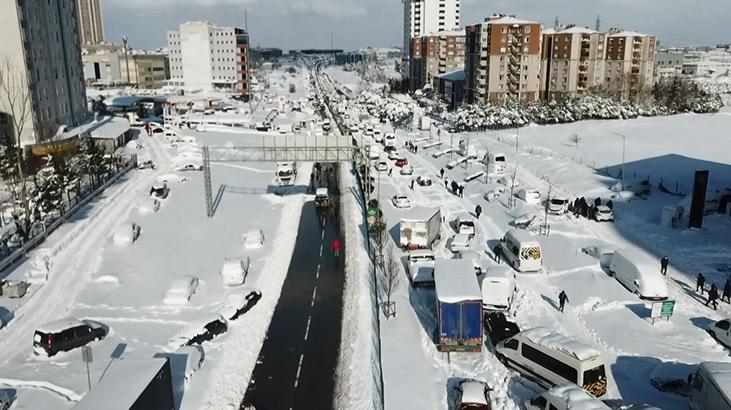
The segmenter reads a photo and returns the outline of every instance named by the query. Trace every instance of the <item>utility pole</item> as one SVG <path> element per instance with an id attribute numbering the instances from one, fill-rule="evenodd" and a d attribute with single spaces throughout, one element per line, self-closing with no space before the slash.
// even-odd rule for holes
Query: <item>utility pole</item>
<path id="1" fill-rule="evenodd" d="M 516 127 L 516 143 L 515 148 L 517 154 L 519 147 L 519 131 L 520 127 Z"/>
<path id="2" fill-rule="evenodd" d="M 616 135 L 622 137 L 622 164 L 621 168 L 622 178 L 622 190 L 624 190 L 625 184 L 625 174 L 626 152 L 626 136 L 617 132 L 612 133 Z"/>
<path id="3" fill-rule="evenodd" d="M 130 76 L 129 64 L 128 53 L 128 38 L 125 34 L 124 36 L 123 34 L 122 39 L 125 55 L 125 59 L 127 78 L 127 83 L 131 85 Z"/>
<path id="4" fill-rule="evenodd" d="M 511 184 L 510 199 L 509 208 L 512 209 L 514 205 L 515 199 L 514 194 L 515 182 L 517 174 L 517 167 L 518 165 L 516 161 L 514 172 L 512 178 Z"/>

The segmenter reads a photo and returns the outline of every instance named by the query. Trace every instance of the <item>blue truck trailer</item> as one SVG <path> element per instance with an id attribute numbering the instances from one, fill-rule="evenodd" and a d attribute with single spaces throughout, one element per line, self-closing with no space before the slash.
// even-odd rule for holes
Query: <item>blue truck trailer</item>
<path id="1" fill-rule="evenodd" d="M 483 330 L 482 313 L 482 296 L 473 265 L 471 260 L 463 259 L 438 259 L 435 264 L 435 284 L 438 313 L 438 349 L 443 352 L 456 351 L 469 351 L 480 352 L 482 345 Z"/>

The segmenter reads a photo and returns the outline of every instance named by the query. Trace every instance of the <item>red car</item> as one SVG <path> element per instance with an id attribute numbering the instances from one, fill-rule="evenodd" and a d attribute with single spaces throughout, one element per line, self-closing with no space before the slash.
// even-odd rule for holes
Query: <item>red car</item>
<path id="1" fill-rule="evenodd" d="M 457 410 L 491 410 L 489 395 L 490 388 L 482 382 L 470 380 L 462 381 L 457 388 Z"/>
<path id="2" fill-rule="evenodd" d="M 400 158 L 396 160 L 395 165 L 399 167 L 402 167 L 408 164 L 408 161 L 404 158 Z"/>

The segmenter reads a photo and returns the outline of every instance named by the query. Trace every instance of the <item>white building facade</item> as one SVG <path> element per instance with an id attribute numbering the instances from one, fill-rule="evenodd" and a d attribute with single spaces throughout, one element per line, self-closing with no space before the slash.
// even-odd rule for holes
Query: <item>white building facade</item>
<path id="1" fill-rule="evenodd" d="M 187 22 L 182 24 L 178 30 L 168 31 L 168 42 L 170 73 L 170 85 L 183 87 L 192 90 L 227 90 L 247 95 L 249 91 L 248 52 L 248 35 L 244 30 L 230 27 L 218 27 L 208 22 Z"/>
<path id="2" fill-rule="evenodd" d="M 8 61 L 16 78 L 14 82 L 18 90 L 30 92 L 30 115 L 20 136 L 10 135 L 24 146 L 39 142 L 49 136 L 40 135 L 40 130 L 51 128 L 43 125 L 74 127 L 87 118 L 87 103 L 75 4 L 66 0 L 27 0 L 22 2 L 0 0 L 0 60 Z M 10 107 L 4 106 L 6 98 L 0 97 L 0 131 L 8 132 Z"/>
<path id="3" fill-rule="evenodd" d="M 404 5 L 403 50 L 402 73 L 405 77 L 409 77 L 409 61 L 412 54 L 412 38 L 417 37 L 435 34 L 438 32 L 457 30 L 460 28 L 460 0 L 402 0 Z"/>

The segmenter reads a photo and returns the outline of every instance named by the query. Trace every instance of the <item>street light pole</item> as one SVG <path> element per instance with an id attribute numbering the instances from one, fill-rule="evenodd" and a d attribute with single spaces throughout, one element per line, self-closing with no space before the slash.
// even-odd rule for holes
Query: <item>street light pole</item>
<path id="1" fill-rule="evenodd" d="M 128 54 L 128 39 L 126 35 L 122 35 L 122 41 L 124 46 L 125 58 L 126 69 L 127 77 L 127 81 L 128 85 L 131 84 L 130 79 L 129 63 Z"/>

